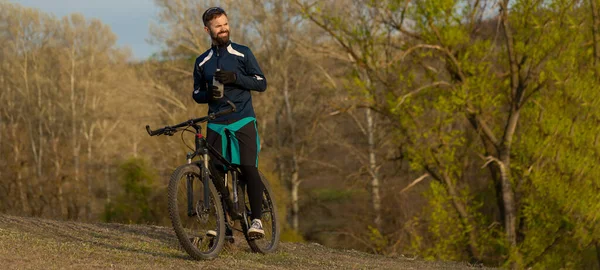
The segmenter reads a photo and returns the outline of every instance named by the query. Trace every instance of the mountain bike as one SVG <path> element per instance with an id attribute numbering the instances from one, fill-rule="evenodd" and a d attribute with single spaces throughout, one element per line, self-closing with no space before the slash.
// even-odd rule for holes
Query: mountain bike
<path id="1" fill-rule="evenodd" d="M 202 133 L 200 124 L 235 111 L 236 107 L 232 102 L 228 101 L 231 108 L 199 118 L 191 119 L 175 125 L 153 130 L 147 124 L 146 129 L 150 136 L 156 136 L 163 135 L 172 136 L 180 131 L 184 145 L 183 133 L 188 132 L 195 134 L 195 148 L 188 146 L 193 152 L 187 153 L 187 163 L 176 168 L 170 178 L 168 189 L 168 209 L 173 228 L 182 247 L 192 258 L 200 260 L 216 258 L 223 247 L 225 241 L 234 242 L 233 235 L 228 235 L 226 239 L 226 232 L 239 231 L 243 233 L 248 244 L 253 252 L 266 254 L 276 250 L 280 236 L 280 226 L 276 210 L 272 189 L 263 174 L 259 171 L 264 187 L 262 202 L 263 209 L 261 219 L 265 236 L 258 238 L 253 238 L 247 234 L 251 221 L 251 210 L 247 195 L 245 182 L 238 166 L 231 163 L 209 144 Z M 217 179 L 215 171 L 215 159 L 227 169 L 224 179 Z M 235 227 L 236 220 L 241 224 L 241 230 Z"/>

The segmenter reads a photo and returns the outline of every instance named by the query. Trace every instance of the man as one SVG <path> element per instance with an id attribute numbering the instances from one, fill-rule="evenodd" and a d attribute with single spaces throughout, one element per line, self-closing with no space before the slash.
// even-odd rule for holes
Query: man
<path id="1" fill-rule="evenodd" d="M 261 220 L 263 185 L 257 168 L 260 145 L 256 127 L 256 121 L 252 103 L 251 91 L 262 92 L 266 90 L 267 82 L 251 50 L 247 47 L 231 42 L 227 14 L 222 8 L 213 7 L 206 10 L 203 15 L 204 30 L 210 35 L 212 42 L 211 48 L 197 58 L 194 67 L 194 86 L 193 99 L 199 103 L 209 103 L 209 113 L 214 113 L 228 109 L 227 99 L 231 101 L 236 105 L 236 112 L 219 117 L 209 122 L 207 132 L 207 142 L 233 163 L 240 165 L 243 179 L 247 182 L 248 197 L 252 212 L 251 217 L 252 221 L 248 233 L 253 238 L 259 238 L 264 236 Z M 225 172 L 222 165 L 213 169 L 219 178 L 223 179 Z M 224 85 L 223 92 L 213 83 L 213 79 Z M 226 131 L 232 136 L 231 142 L 227 141 Z M 229 230 L 226 234 L 232 234 Z M 216 232 L 208 232 L 216 235 Z"/>

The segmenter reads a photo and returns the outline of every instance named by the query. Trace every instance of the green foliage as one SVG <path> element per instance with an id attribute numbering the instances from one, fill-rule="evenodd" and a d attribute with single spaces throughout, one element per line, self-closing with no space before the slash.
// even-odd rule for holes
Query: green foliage
<path id="1" fill-rule="evenodd" d="M 527 256 L 526 263 L 542 267 L 561 265 L 565 267 L 573 267 L 583 260 L 582 255 L 600 236 L 597 220 L 600 209 L 599 175 L 595 167 L 600 158 L 598 145 L 595 141 L 600 129 L 594 122 L 600 112 L 597 106 L 599 101 L 598 94 L 599 89 L 592 74 L 584 70 L 583 74 L 571 73 L 571 77 L 540 96 L 543 106 L 531 106 L 527 108 L 524 115 L 528 121 L 535 124 L 523 129 L 524 137 L 518 144 L 520 161 L 531 169 L 531 173 L 525 173 L 528 184 L 525 195 L 522 214 L 526 223 L 526 237 L 521 248 Z"/>
<path id="2" fill-rule="evenodd" d="M 160 219 L 156 213 L 159 209 L 154 205 L 153 196 L 157 192 L 155 184 L 157 177 L 157 173 L 142 159 L 134 158 L 130 158 L 119 165 L 118 175 L 120 186 L 120 192 L 115 201 L 105 205 L 105 209 L 103 219 L 106 222 L 137 223 L 157 223 Z"/>
<path id="3" fill-rule="evenodd" d="M 443 185 L 438 182 L 431 182 L 429 191 L 426 195 L 428 199 L 428 206 L 423 214 L 426 220 L 428 231 L 428 236 L 434 239 L 433 243 L 429 246 L 424 245 L 421 239 L 417 238 L 413 239 L 413 247 L 414 251 L 429 260 L 464 260 L 468 258 L 464 251 L 464 247 L 466 244 L 467 239 L 464 233 L 464 228 L 457 214 L 452 208 L 450 198 Z"/>
<path id="4" fill-rule="evenodd" d="M 529 100 L 524 105 L 511 153 L 511 179 L 520 198 L 518 206 L 521 224 L 518 233 L 522 235 L 518 250 L 509 251 L 503 239 L 503 229 L 481 211 L 494 200 L 468 200 L 475 191 L 469 188 L 469 184 L 452 180 L 451 184 L 461 189 L 462 198 L 455 198 L 466 203 L 471 220 L 468 224 L 462 223 L 443 184 L 439 182 L 432 183 L 428 197 L 429 205 L 418 224 L 427 226 L 427 234 L 413 237 L 413 250 L 427 258 L 460 260 L 468 259 L 464 251 L 468 244 L 467 233 L 475 229 L 478 234 L 478 247 L 488 261 L 496 261 L 503 256 L 521 253 L 521 258 L 514 258 L 521 266 L 552 267 L 573 267 L 592 242 L 598 239 L 599 187 L 595 166 L 598 162 L 599 152 L 597 141 L 600 99 L 597 79 L 588 68 L 591 50 L 581 50 L 589 36 L 573 29 L 581 28 L 584 9 L 576 9 L 575 1 L 547 1 L 542 4 L 532 1 L 516 1 L 511 5 L 510 20 L 515 42 L 515 50 L 525 77 L 539 67 L 539 72 L 525 90 Z M 406 98 L 388 98 L 387 102 L 403 128 L 399 134 L 408 145 L 404 145 L 412 170 L 422 171 L 427 165 L 456 179 L 469 169 L 461 164 L 470 153 L 483 153 L 482 144 L 474 144 L 468 125 L 463 116 L 467 111 L 476 113 L 486 122 L 498 139 L 503 134 L 510 101 L 510 77 L 498 75 L 508 63 L 506 49 L 495 39 L 480 39 L 468 33 L 470 26 L 460 19 L 458 5 L 463 15 L 473 6 L 461 1 L 416 1 L 412 16 L 416 16 L 418 29 L 425 42 L 453 51 L 457 63 L 441 50 L 431 50 L 413 54 L 413 62 L 425 62 L 437 59 L 445 65 L 447 74 L 456 75 L 461 70 L 464 80 L 454 84 L 449 88 L 435 87 Z M 400 76 L 401 83 L 417 86 L 448 78 L 440 74 L 428 73 L 429 82 L 422 77 Z M 427 245 L 429 239 L 434 239 L 435 244 Z"/>
<path id="5" fill-rule="evenodd" d="M 372 245 L 377 253 L 383 253 L 385 249 L 389 246 L 389 242 L 388 238 L 381 233 L 377 228 L 370 226 L 368 226 L 368 236 L 370 244 Z"/>

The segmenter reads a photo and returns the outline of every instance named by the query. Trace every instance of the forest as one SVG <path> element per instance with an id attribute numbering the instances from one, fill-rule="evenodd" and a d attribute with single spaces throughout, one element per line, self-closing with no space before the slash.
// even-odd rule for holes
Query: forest
<path id="1" fill-rule="evenodd" d="M 144 126 L 156 128 L 205 115 L 208 107 L 192 100 L 194 59 L 210 48 L 210 39 L 203 29 L 202 14 L 209 6 L 219 5 L 228 12 L 232 41 L 251 48 L 269 83 L 265 93 L 252 92 L 261 142 L 259 167 L 275 189 L 281 217 L 285 222 L 282 241 L 316 242 L 329 247 L 360 250 L 388 256 L 412 256 L 430 260 L 465 261 L 483 265 L 519 269 L 600 269 L 600 154 L 600 0 L 221 0 L 154 0 L 159 12 L 150 28 L 151 42 L 164 48 L 147 59 L 135 60 L 130 48 L 117 46 L 117 36 L 104 22 L 77 14 L 61 17 L 0 0 L 0 213 L 87 222 L 113 222 L 170 226 L 166 204 L 167 178 L 182 163 L 194 136 L 149 137 Z"/>

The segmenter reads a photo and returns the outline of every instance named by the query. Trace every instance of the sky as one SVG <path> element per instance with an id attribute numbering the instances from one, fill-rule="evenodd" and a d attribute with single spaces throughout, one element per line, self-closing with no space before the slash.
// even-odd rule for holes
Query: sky
<path id="1" fill-rule="evenodd" d="M 81 13 L 88 19 L 95 18 L 99 19 L 105 24 L 109 25 L 114 33 L 118 36 L 117 44 L 120 46 L 126 46 L 130 47 L 135 58 L 139 60 L 145 59 L 159 50 L 158 46 L 148 44 L 146 41 L 150 37 L 149 30 L 150 22 L 156 21 L 158 14 L 158 9 L 154 4 L 153 0 L 9 0 L 9 2 L 16 3 L 26 7 L 36 8 L 46 13 L 51 13 L 59 17 L 74 13 Z"/>

